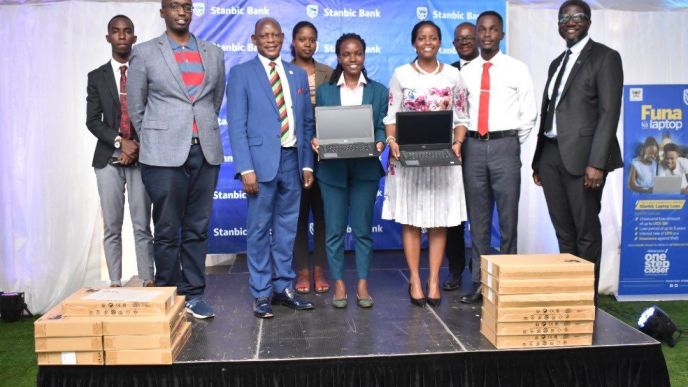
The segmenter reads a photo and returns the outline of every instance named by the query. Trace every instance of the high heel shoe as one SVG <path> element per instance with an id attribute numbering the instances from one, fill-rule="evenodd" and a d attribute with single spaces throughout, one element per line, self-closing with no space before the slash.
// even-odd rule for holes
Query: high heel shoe
<path id="1" fill-rule="evenodd" d="M 409 282 L 408 291 L 409 297 L 412 304 L 417 306 L 420 307 L 424 307 L 426 303 L 426 299 L 425 298 L 421 298 L 419 299 L 413 298 L 411 291 L 411 285 Z"/>
<path id="2" fill-rule="evenodd" d="M 440 306 L 441 302 L 441 297 L 437 298 L 432 298 L 428 296 L 426 299 L 427 304 L 434 308 Z M 427 283 L 426 284 L 426 291 L 429 296 L 429 287 Z"/>

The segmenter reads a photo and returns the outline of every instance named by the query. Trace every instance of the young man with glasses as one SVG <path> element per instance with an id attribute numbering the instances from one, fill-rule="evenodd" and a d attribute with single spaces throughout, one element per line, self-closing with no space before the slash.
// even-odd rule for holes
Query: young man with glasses
<path id="1" fill-rule="evenodd" d="M 620 56 L 618 52 L 589 38 L 588 33 L 591 23 L 591 9 L 584 0 L 568 0 L 560 6 L 558 22 L 559 33 L 566 42 L 566 50 L 550 64 L 541 110 L 541 117 L 537 145 L 532 164 L 534 182 L 543 189 L 549 212 L 557 237 L 561 253 L 570 253 L 595 263 L 595 291 L 597 291 L 602 245 L 601 225 L 599 219 L 602 191 L 607 173 L 623 166 L 620 149 L 616 136 L 617 127 L 620 113 L 623 83 L 623 70 Z"/>
<path id="2" fill-rule="evenodd" d="M 165 20 L 166 30 L 161 36 L 136 46 L 132 52 L 127 86 L 129 115 L 141 138 L 139 155 L 144 185 L 153 202 L 155 281 L 158 286 L 177 286 L 179 294 L 186 296 L 186 311 L 197 318 L 214 317 L 214 310 L 203 298 L 206 283 L 204 270 L 208 241 L 207 231 L 220 164 L 223 160 L 223 150 L 218 127 L 218 115 L 224 94 L 225 80 L 224 52 L 213 44 L 199 39 L 189 32 L 193 6 L 191 0 L 163 0 L 160 15 Z"/>

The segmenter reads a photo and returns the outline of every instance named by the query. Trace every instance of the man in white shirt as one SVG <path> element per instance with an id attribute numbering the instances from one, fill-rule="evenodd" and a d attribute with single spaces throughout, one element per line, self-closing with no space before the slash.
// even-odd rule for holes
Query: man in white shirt
<path id="1" fill-rule="evenodd" d="M 491 253 L 491 238 L 493 209 L 496 204 L 500 229 L 500 254 L 515 254 L 517 250 L 518 207 L 521 178 L 520 144 L 524 142 L 534 125 L 537 115 L 532 79 L 524 63 L 500 52 L 499 44 L 504 37 L 502 16 L 493 11 L 487 11 L 480 14 L 476 23 L 477 37 L 481 55 L 462 68 L 461 72 L 468 89 L 469 112 L 471 123 L 462 149 L 464 183 L 469 217 L 473 256 L 472 269 L 473 291 L 460 299 L 465 303 L 480 302 L 480 256 Z"/>
<path id="2" fill-rule="evenodd" d="M 688 158 L 679 157 L 680 154 L 678 145 L 671 143 L 666 143 L 663 148 L 664 156 L 662 162 L 659 166 L 657 176 L 681 176 L 681 194 L 688 194 Z"/>

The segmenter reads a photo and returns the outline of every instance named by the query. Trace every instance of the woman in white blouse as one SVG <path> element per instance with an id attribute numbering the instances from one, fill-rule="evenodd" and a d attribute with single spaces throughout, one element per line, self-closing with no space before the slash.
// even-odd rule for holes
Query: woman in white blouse
<path id="1" fill-rule="evenodd" d="M 459 158 L 468 125 L 467 92 L 459 72 L 456 68 L 439 62 L 437 56 L 441 43 L 441 32 L 438 26 L 430 21 L 421 21 L 413 27 L 411 41 L 418 57 L 412 63 L 396 68 L 389 85 L 388 113 L 384 120 L 390 153 L 386 182 L 382 217 L 402 224 L 402 235 L 404 251 L 410 274 L 408 291 L 411 303 L 421 307 L 427 304 L 437 307 L 441 301 L 439 274 L 446 243 L 446 228 L 458 225 L 467 219 L 462 172 L 461 167 L 448 166 L 432 167 L 404 167 L 398 161 L 400 153 L 396 140 L 396 113 L 402 111 L 421 111 L 454 110 L 454 139 L 452 149 Z M 429 263 L 430 271 L 426 284 L 427 298 L 424 293 L 423 284 L 419 275 L 419 266 L 421 243 L 421 229 L 427 229 L 429 245 Z"/>

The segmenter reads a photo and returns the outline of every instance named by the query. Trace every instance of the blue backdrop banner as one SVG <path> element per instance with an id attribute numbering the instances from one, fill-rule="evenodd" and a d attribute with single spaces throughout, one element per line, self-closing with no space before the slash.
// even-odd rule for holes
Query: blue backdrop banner
<path id="1" fill-rule="evenodd" d="M 622 239 L 618 299 L 623 300 L 661 300 L 688 299 L 688 243 L 686 198 L 688 198 L 688 161 L 686 157 L 688 134 L 686 130 L 688 111 L 688 85 L 630 85 L 624 87 L 624 184 Z"/>
<path id="2" fill-rule="evenodd" d="M 210 0 L 203 2 L 194 2 L 194 19 L 191 30 L 199 37 L 215 43 L 224 50 L 227 72 L 233 65 L 252 59 L 257 52 L 250 39 L 256 20 L 269 15 L 279 21 L 285 34 L 282 56 L 283 60 L 291 60 L 291 30 L 296 23 L 302 20 L 311 21 L 318 29 L 318 50 L 314 56 L 317 61 L 334 67 L 336 63 L 335 42 L 343 33 L 354 32 L 362 36 L 367 45 L 365 65 L 369 76 L 383 84 L 387 85 L 395 67 L 408 63 L 414 59 L 415 52 L 411 44 L 411 29 L 419 20 L 432 20 L 440 26 L 443 37 L 439 55 L 440 62 L 449 63 L 456 61 L 458 57 L 452 44 L 454 27 L 465 21 L 475 22 L 480 12 L 491 9 L 498 12 L 505 17 L 506 1 L 484 0 L 479 1 L 447 0 L 424 1 L 366 0 L 336 1 L 329 0 L 309 1 L 286 0 L 276 1 L 255 0 L 237 1 Z M 209 253 L 227 253 L 246 251 L 246 219 L 247 211 L 246 196 L 239 181 L 235 180 L 232 152 L 228 141 L 226 112 L 224 105 L 220 115 L 220 128 L 224 142 L 225 156 L 214 198 L 213 212 L 209 229 Z M 379 249 L 401 248 L 399 224 L 380 219 L 384 180 L 378 192 L 373 228 L 374 248 Z M 352 248 L 352 239 L 349 233 L 346 243 L 347 250 Z"/>

